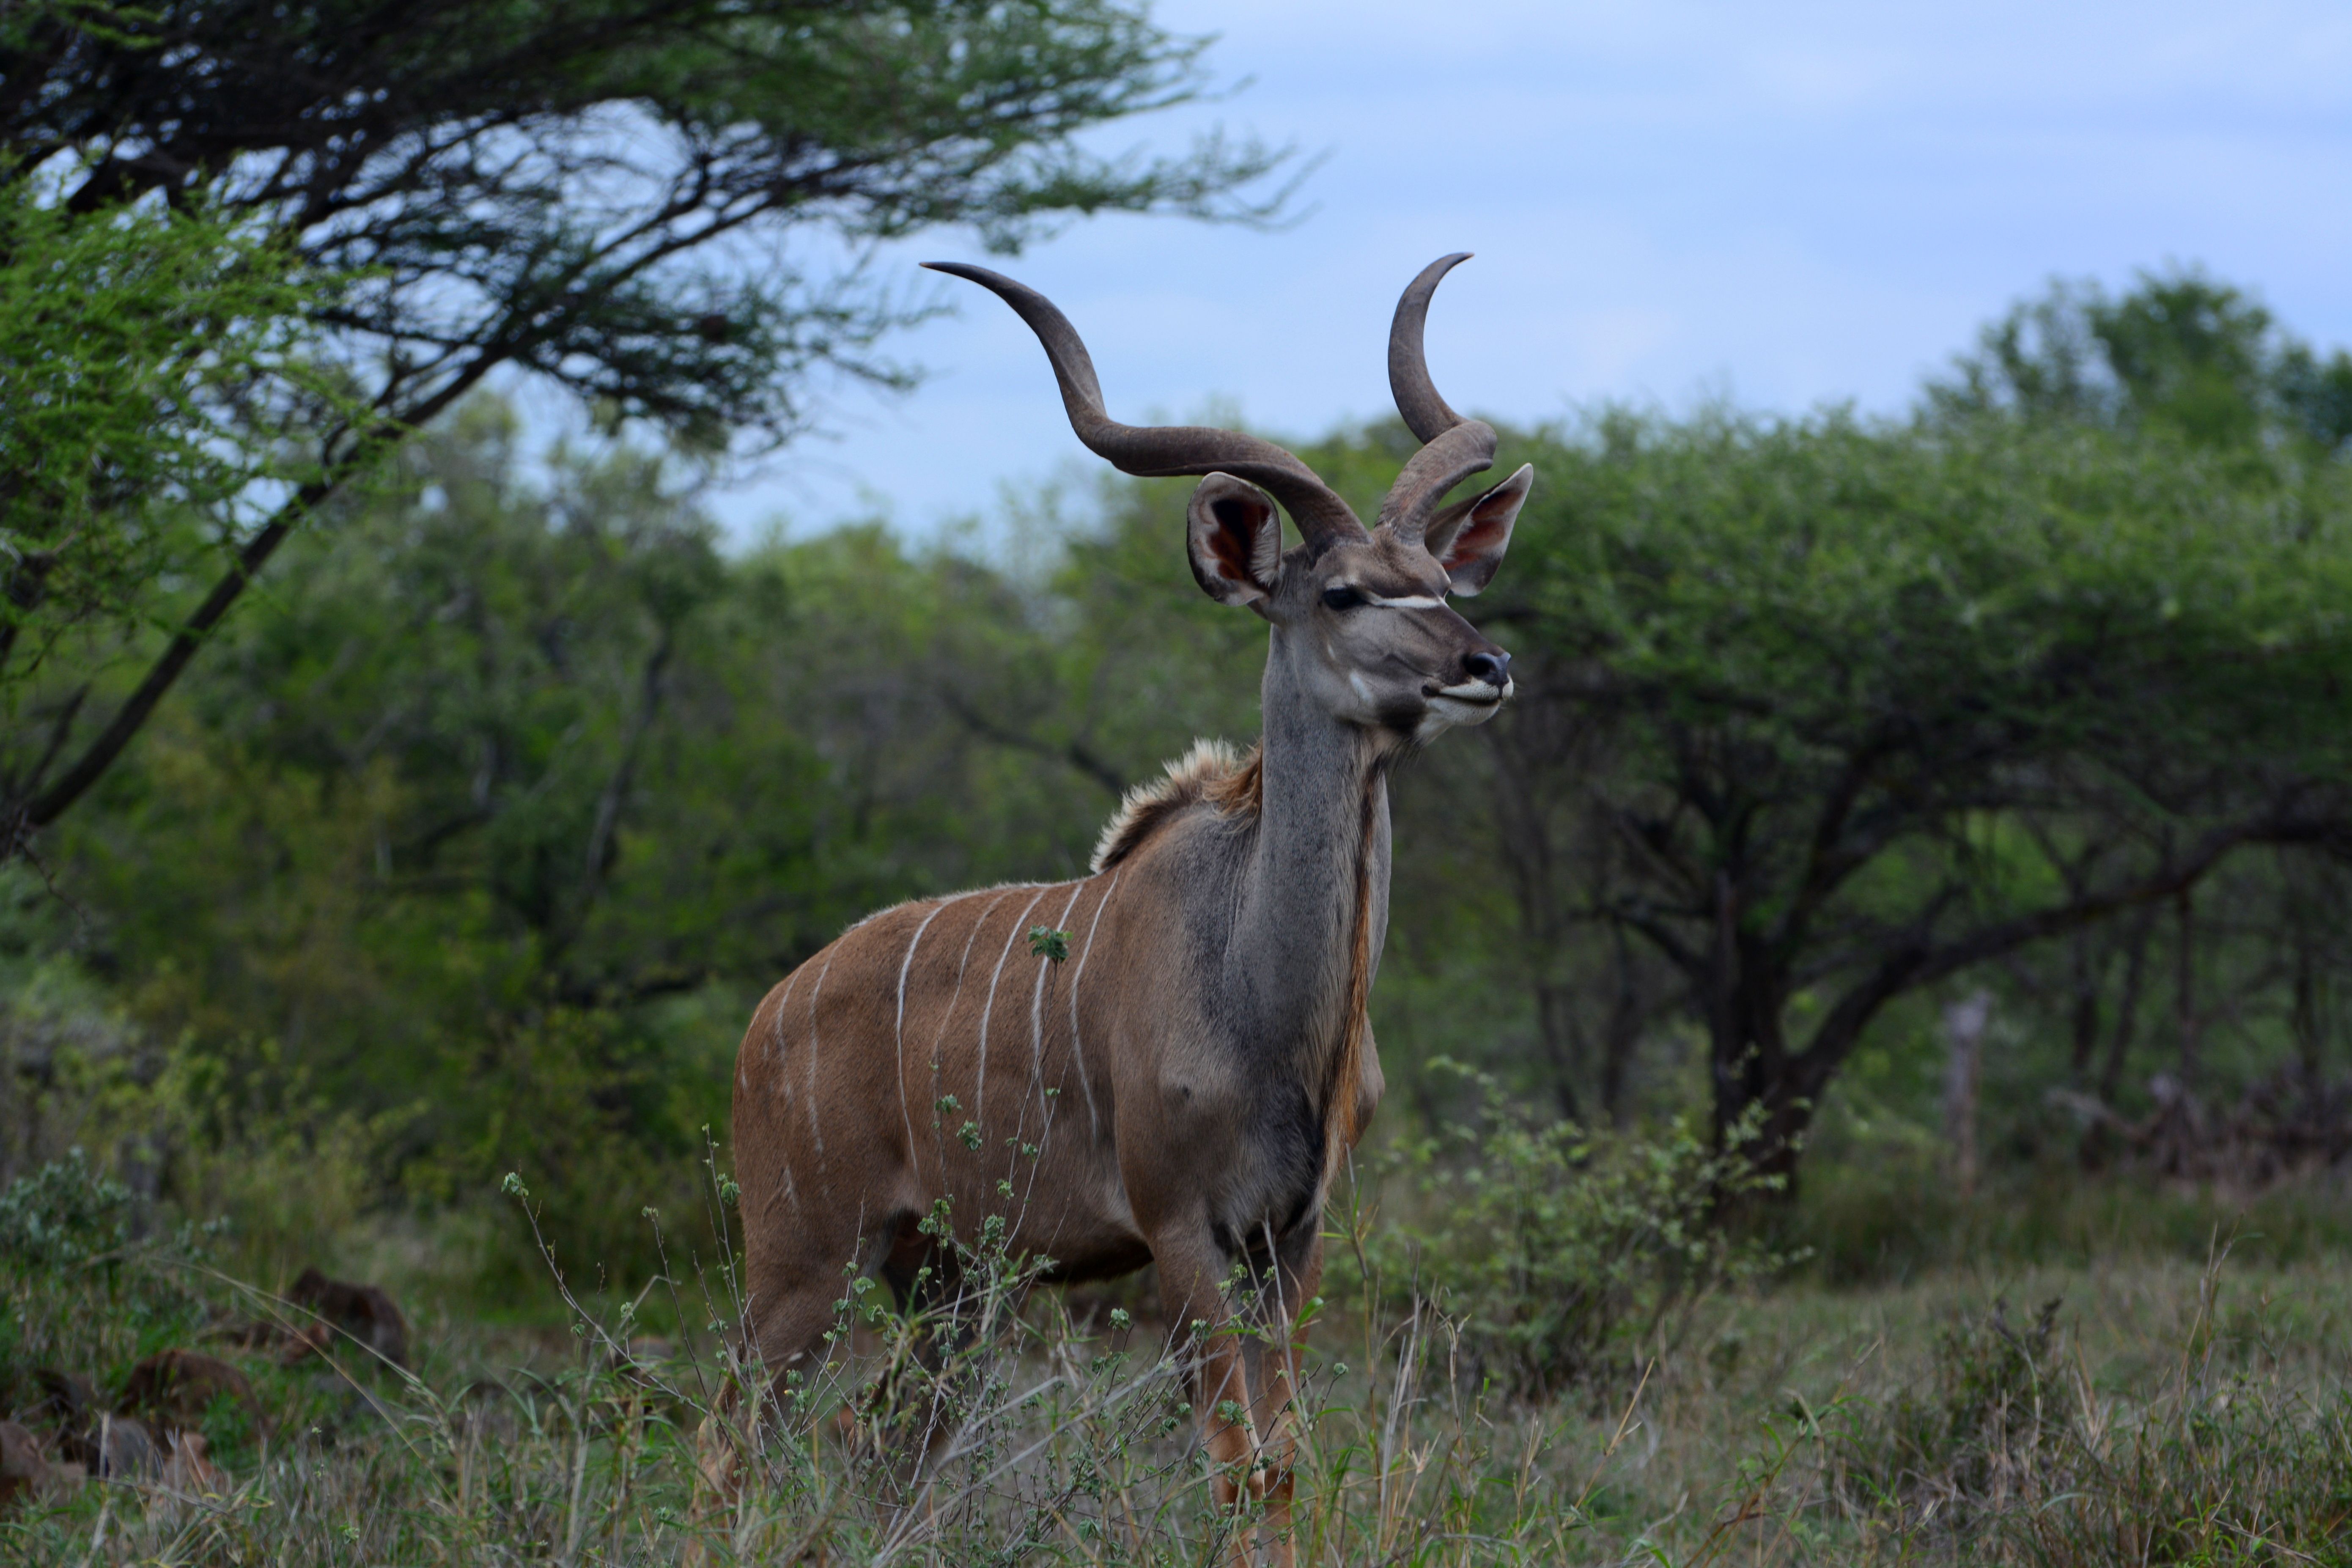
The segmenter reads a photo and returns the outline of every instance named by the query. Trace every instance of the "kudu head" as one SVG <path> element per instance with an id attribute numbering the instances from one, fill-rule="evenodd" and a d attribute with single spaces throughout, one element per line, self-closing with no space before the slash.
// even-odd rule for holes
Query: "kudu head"
<path id="1" fill-rule="evenodd" d="M 985 286 L 1009 303 L 1043 342 L 1079 440 L 1124 472 L 1142 477 L 1205 475 L 1189 503 L 1190 563 L 1202 589 L 1221 602 L 1249 607 L 1274 626 L 1273 675 L 1340 721 L 1423 741 L 1454 724 L 1483 722 L 1513 691 L 1508 655 L 1446 605 L 1448 595 L 1475 595 L 1494 577 L 1533 478 L 1524 466 L 1499 485 L 1449 505 L 1443 499 L 1459 482 L 1491 468 L 1497 437 L 1490 426 L 1458 416 L 1435 391 L 1425 364 L 1422 338 L 1429 301 L 1439 281 L 1466 253 L 1434 261 L 1405 290 L 1393 318 L 1389 353 L 1391 385 L 1403 420 L 1423 444 L 1393 484 L 1371 530 L 1298 458 L 1273 443 L 1239 432 L 1194 426 L 1136 427 L 1109 419 L 1087 350 L 1064 314 L 1043 296 L 996 272 L 963 264 L 925 264 Z M 1289 514 L 1304 542 L 1285 552 L 1277 504 Z"/>

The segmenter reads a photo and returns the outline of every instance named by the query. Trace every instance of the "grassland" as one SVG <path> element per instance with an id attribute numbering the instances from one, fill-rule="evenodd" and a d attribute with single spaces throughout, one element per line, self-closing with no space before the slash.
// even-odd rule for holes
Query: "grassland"
<path id="1" fill-rule="evenodd" d="M 1611 1341 L 1613 1358 L 1541 1402 L 1507 1398 L 1443 1303 L 1365 1286 L 1343 1246 L 1317 1330 L 1299 1469 L 1298 1558 L 1307 1563 L 2352 1563 L 2352 1276 L 2336 1250 L 2252 1238 L 2200 1258 L 2155 1237 L 2096 1258 L 1933 1267 L 1905 1280 L 1837 1285 L 1816 1264 L 1771 1285 L 1720 1292 Z M 415 1352 L 405 1374 L 350 1352 L 297 1363 L 223 1345 L 218 1325 L 268 1311 L 267 1297 L 160 1243 L 13 1279 L 8 1368 L 67 1364 L 103 1386 L 143 1353 L 203 1338 L 252 1375 L 264 1418 L 219 1404 L 205 1418 L 221 1479 L 207 1495 L 100 1483 L 50 1492 L 0 1521 L 0 1555 L 37 1563 L 1195 1563 L 1220 1561 L 1234 1522 L 1213 1509 L 1176 1367 L 1160 1355 L 1146 1295 L 1022 1290 L 1016 1271 L 974 1270 L 950 1350 L 914 1358 L 924 1325 L 845 1308 L 845 1356 L 762 1415 L 760 1450 L 732 1506 L 697 1505 L 694 1432 L 730 1373 L 710 1325 L 727 1319 L 725 1276 L 686 1261 L 635 1297 L 562 1296 L 551 1279 L 495 1323 L 476 1309 L 415 1302 Z M 908 1474 L 906 1431 L 927 1423 L 940 1436 L 921 1475 Z"/>

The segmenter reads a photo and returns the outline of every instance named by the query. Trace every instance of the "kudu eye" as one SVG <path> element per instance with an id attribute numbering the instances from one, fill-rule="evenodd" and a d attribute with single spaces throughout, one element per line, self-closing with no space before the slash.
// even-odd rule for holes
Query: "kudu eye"
<path id="1" fill-rule="evenodd" d="M 1347 584 L 1335 584 L 1327 588 L 1322 595 L 1322 602 L 1326 607 L 1337 611 L 1343 611 L 1360 606 L 1366 602 L 1363 595 L 1356 587 Z"/>

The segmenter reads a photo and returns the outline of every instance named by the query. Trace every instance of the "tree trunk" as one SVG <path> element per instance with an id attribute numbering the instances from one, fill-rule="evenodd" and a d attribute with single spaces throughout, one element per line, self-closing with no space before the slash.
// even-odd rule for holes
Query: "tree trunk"
<path id="1" fill-rule="evenodd" d="M 1631 1065 L 1646 1017 L 1637 985 L 1631 942 L 1622 925 L 1612 926 L 1612 961 L 1615 981 L 1614 994 L 1603 1050 L 1600 1090 L 1602 1110 L 1612 1127 L 1622 1130 L 1629 1125 L 1632 1110 L 1627 1093 Z"/>
<path id="2" fill-rule="evenodd" d="M 2134 921 L 2128 941 L 2121 994 L 2095 1090 L 2100 1102 L 2112 1110 L 2116 1100 L 2136 1029 L 2146 974 L 2147 958 L 2155 930 L 2159 906 L 2152 902 L 2144 906 Z M 2077 1151 L 2077 1161 L 2086 1171 L 2102 1168 L 2112 1154 L 2115 1139 L 2108 1121 L 2095 1121 L 2084 1131 Z"/>
<path id="3" fill-rule="evenodd" d="M 2192 1092 L 2198 1088 L 2200 1063 L 2199 1021 L 2195 1006 L 2193 892 L 2184 888 L 2177 899 L 2176 1013 L 2178 1034 L 2177 1076 L 2184 1092 Z"/>
<path id="4" fill-rule="evenodd" d="M 2324 1068 L 2319 981 L 2313 941 L 2308 932 L 2297 932 L 2291 1019 L 2304 1092 L 2310 1106 L 2317 1108 Z"/>
<path id="5" fill-rule="evenodd" d="M 1715 1145 L 1720 1151 L 1743 1152 L 1759 1173 L 1781 1179 L 1776 1196 L 1783 1204 L 1795 1197 L 1798 1156 L 1814 1109 L 1807 1088 L 1792 1074 L 1782 1032 L 1781 1005 L 1787 984 L 1758 940 L 1739 931 L 1738 897 L 1728 876 L 1717 882 L 1717 914 L 1706 999 L 1709 1026 Z"/>
<path id="6" fill-rule="evenodd" d="M 2112 1108 L 2118 1094 L 2137 1023 L 2146 972 L 2147 952 L 2154 933 L 2158 905 L 2151 903 L 2145 906 L 2134 924 L 2127 952 L 2122 994 L 2097 1086 L 2100 1100 Z"/>
<path id="7" fill-rule="evenodd" d="M 1979 1175 L 1979 1141 L 1978 1131 L 1982 1042 L 1990 1020 L 1992 999 L 1990 992 L 1979 988 L 1947 1005 L 1941 1017 L 1948 1055 L 1943 1108 L 1951 1175 L 1957 1194 L 1963 1203 L 1974 1198 Z"/>
<path id="8" fill-rule="evenodd" d="M 1583 1119 L 1575 1084 L 1586 1055 L 1585 1043 L 1573 1014 L 1574 997 L 1568 986 L 1539 982 L 1535 987 L 1538 1030 L 1552 1073 L 1554 1096 L 1560 1117 L 1566 1121 L 1581 1123 Z"/>
<path id="9" fill-rule="evenodd" d="M 2087 927 L 2076 931 L 2071 943 L 2072 1016 L 2072 1048 L 2069 1080 L 2077 1089 L 2089 1080 L 2100 1033 L 2100 982 L 2105 966 L 2102 954 L 2095 954 L 2093 931 Z"/>

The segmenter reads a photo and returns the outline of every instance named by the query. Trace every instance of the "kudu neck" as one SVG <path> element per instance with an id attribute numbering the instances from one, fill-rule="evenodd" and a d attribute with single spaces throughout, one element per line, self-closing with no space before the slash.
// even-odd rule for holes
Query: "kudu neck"
<path id="1" fill-rule="evenodd" d="M 1389 820 L 1385 777 L 1395 742 L 1390 738 L 1339 721 L 1309 699 L 1276 630 L 1263 687 L 1262 808 L 1246 869 L 1234 953 L 1248 978 L 1245 994 L 1267 1048 L 1322 1057 L 1337 1047 L 1351 1006 L 1360 1005 L 1384 936 L 1389 878 Z"/>

